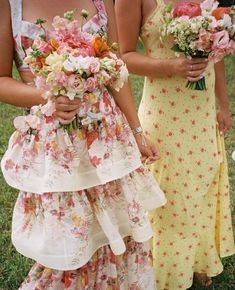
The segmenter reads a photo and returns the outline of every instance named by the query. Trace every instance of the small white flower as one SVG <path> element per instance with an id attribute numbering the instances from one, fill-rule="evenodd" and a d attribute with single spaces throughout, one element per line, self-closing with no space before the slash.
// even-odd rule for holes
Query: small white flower
<path id="1" fill-rule="evenodd" d="M 228 14 L 224 14 L 223 19 L 219 20 L 218 19 L 217 25 L 218 23 L 218 26 L 222 27 L 226 27 L 224 28 L 232 26 L 232 22 L 231 18 Z"/>
<path id="2" fill-rule="evenodd" d="M 207 11 L 207 12 L 211 12 L 215 10 L 218 7 L 219 3 L 218 1 L 212 0 L 207 0 L 203 1 L 200 5 L 201 9 Z"/>

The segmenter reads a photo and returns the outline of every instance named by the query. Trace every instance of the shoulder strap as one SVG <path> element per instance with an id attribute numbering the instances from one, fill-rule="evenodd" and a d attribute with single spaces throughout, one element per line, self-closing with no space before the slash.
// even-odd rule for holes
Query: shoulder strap
<path id="1" fill-rule="evenodd" d="M 105 5 L 103 1 L 104 0 L 93 0 L 93 2 L 98 12 L 98 14 L 102 15 L 106 15 L 106 19 L 107 17 L 107 15 Z"/>
<path id="2" fill-rule="evenodd" d="M 93 2 L 98 12 L 98 14 L 102 23 L 102 24 L 105 28 L 106 26 L 107 28 L 108 18 L 105 5 L 103 1 L 104 0 L 93 0 Z"/>
<path id="3" fill-rule="evenodd" d="M 22 0 L 9 0 L 11 8 L 11 16 L 12 26 L 13 36 L 19 34 L 21 25 L 22 17 Z"/>

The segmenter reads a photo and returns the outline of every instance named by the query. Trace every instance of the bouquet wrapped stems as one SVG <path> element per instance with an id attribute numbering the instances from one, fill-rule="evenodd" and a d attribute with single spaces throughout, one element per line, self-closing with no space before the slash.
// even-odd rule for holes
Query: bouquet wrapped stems
<path id="1" fill-rule="evenodd" d="M 72 131 L 70 130 L 75 130 L 81 128 L 81 122 L 77 114 L 76 114 L 73 120 L 73 121 L 68 124 L 62 124 L 61 122 L 60 126 L 65 130 L 68 132 Z"/>
<path id="2" fill-rule="evenodd" d="M 186 88 L 194 90 L 206 90 L 206 86 L 205 77 L 203 76 L 200 80 L 193 82 L 192 81 L 188 81 L 186 85 Z"/>

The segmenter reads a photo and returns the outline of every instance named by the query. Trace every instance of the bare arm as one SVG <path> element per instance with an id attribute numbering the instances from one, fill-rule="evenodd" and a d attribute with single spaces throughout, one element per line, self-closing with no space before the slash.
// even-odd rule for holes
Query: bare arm
<path id="1" fill-rule="evenodd" d="M 221 61 L 215 64 L 215 93 L 218 100 L 219 105 L 221 110 L 229 111 L 229 107 L 228 94 L 226 84 L 225 74 L 224 65 L 224 60 Z"/>
<path id="2" fill-rule="evenodd" d="M 182 58 L 162 59 L 157 59 L 138 53 L 136 49 L 141 27 L 143 23 L 143 15 L 145 12 L 142 3 L 143 0 L 136 0 L 128 1 L 128 7 L 126 0 L 115 0 L 115 6 L 116 10 L 118 31 L 121 51 L 122 56 L 129 68 L 130 72 L 140 75 L 152 77 L 161 77 L 178 75 L 193 81 L 199 80 L 206 67 L 207 63 L 206 59 L 196 59 L 190 60 L 183 57 Z"/>
<path id="3" fill-rule="evenodd" d="M 18 81 L 12 79 L 13 50 L 13 40 L 11 28 L 11 21 L 10 8 L 8 0 L 1 0 L 0 3 L 0 59 L 0 101 L 21 107 L 30 107 L 33 105 L 39 104 L 43 101 L 40 95 L 39 91 Z"/>
<path id="4" fill-rule="evenodd" d="M 116 102 L 126 117 L 128 121 L 131 128 L 135 128 L 140 126 L 140 123 L 135 106 L 134 99 L 133 99 L 129 83 L 128 81 L 119 92 L 112 90 L 112 93 Z M 105 3 L 109 21 L 108 25 L 108 29 L 109 43 L 118 42 L 115 14 L 112 0 L 105 0 L 104 3 Z M 139 149 L 143 156 L 144 161 L 147 157 L 151 161 L 156 161 L 159 157 L 159 153 L 156 147 L 151 144 L 146 139 L 146 146 L 143 142 L 142 136 L 138 135 L 135 135 L 136 139 Z"/>
<path id="5" fill-rule="evenodd" d="M 232 124 L 232 121 L 231 116 L 229 110 L 229 102 L 227 89 L 226 84 L 225 73 L 224 66 L 224 62 L 223 60 L 215 64 L 215 93 L 218 101 L 219 107 L 219 111 L 217 115 L 217 119 L 219 124 L 219 129 L 221 134 L 225 134 Z"/>
<path id="6" fill-rule="evenodd" d="M 112 93 L 114 97 L 116 102 L 126 117 L 132 129 L 140 126 L 140 124 L 135 106 L 134 100 L 132 96 L 130 87 L 129 83 L 126 83 L 122 89 L 118 92 L 112 90 Z M 117 31 L 116 26 L 115 15 L 113 5 L 113 1 L 111 0 L 105 0 L 106 9 L 108 14 L 109 23 L 108 24 L 108 29 L 109 43 L 118 42 Z"/>

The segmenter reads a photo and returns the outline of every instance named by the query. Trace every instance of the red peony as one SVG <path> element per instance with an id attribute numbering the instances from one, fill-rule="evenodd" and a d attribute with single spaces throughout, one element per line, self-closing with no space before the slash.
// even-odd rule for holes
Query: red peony
<path id="1" fill-rule="evenodd" d="M 191 2 L 185 2 L 178 4 L 173 10 L 173 16 L 174 18 L 182 16 L 189 16 L 191 18 L 196 16 L 200 16 L 202 11 L 201 10 L 200 4 Z"/>

